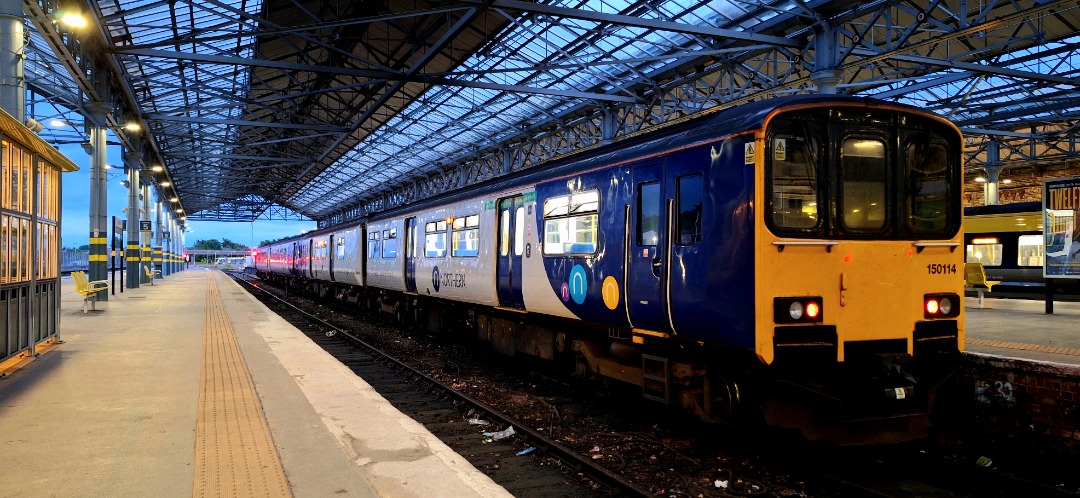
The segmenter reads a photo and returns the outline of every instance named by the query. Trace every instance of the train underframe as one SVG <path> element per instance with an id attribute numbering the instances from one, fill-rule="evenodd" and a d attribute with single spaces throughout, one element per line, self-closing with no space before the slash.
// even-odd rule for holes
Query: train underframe
<path id="1" fill-rule="evenodd" d="M 288 284 L 323 298 L 331 298 L 386 316 L 401 325 L 486 343 L 491 349 L 508 356 L 525 356 L 551 363 L 578 376 L 604 385 L 613 381 L 640 388 L 643 398 L 674 406 L 708 423 L 760 424 L 799 430 L 807 439 L 825 440 L 840 444 L 888 444 L 924 437 L 933 423 L 933 412 L 940 392 L 949 388 L 959 368 L 955 326 L 950 330 L 932 326 L 922 342 L 916 329 L 916 360 L 893 344 L 848 344 L 845 351 L 849 361 L 837 364 L 835 349 L 817 347 L 793 352 L 788 348 L 771 366 L 762 364 L 752 352 L 743 349 L 718 347 L 668 338 L 636 337 L 627 329 L 442 300 L 419 295 L 286 278 Z"/>

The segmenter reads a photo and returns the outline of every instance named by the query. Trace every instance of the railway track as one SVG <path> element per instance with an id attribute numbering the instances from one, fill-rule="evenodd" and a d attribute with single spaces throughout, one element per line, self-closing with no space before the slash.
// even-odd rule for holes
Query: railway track
<path id="1" fill-rule="evenodd" d="M 306 335 L 362 378 L 396 407 L 425 426 L 437 437 L 516 496 L 653 496 L 649 492 L 541 433 L 484 403 L 446 385 L 384 352 L 354 334 L 305 311 L 237 274 L 231 276 L 254 292 L 262 301 L 303 331 Z"/>
<path id="2" fill-rule="evenodd" d="M 857 449 L 824 447 L 792 440 L 791 435 L 701 427 L 674 421 L 663 412 L 651 414 L 633 428 L 615 430 L 581 413 L 582 398 L 566 398 L 566 384 L 545 387 L 543 382 L 528 381 L 495 394 L 461 370 L 470 370 L 466 360 L 432 351 L 449 348 L 426 342 L 398 353 L 424 372 L 388 356 L 360 337 L 371 337 L 372 330 L 347 331 L 356 312 L 309 304 L 293 295 L 288 303 L 264 285 L 258 284 L 268 306 L 289 317 L 291 322 L 375 387 L 381 394 L 517 496 L 685 496 L 692 497 L 763 496 L 835 497 L 859 496 L 888 497 L 954 496 L 963 497 L 1056 496 L 1077 497 L 1077 487 L 992 466 L 976 466 L 976 457 L 959 457 L 953 447 L 929 444 Z M 496 398 L 529 397 L 549 407 L 561 421 L 552 428 L 538 417 L 505 415 L 506 404 Z M 640 412 L 642 406 L 604 399 L 604 411 L 621 414 Z M 412 333 L 388 330 L 391 341 L 379 337 L 380 344 L 411 341 Z M 482 438 L 481 432 L 497 432 L 513 426 L 516 436 L 507 439 Z M 469 419 L 489 422 L 485 427 L 469 423 Z M 484 354 L 480 362 L 499 363 Z M 502 377 L 490 382 L 513 384 Z M 516 454 L 531 448 L 531 455 Z M 334 320 L 332 324 L 315 314 Z M 298 306 L 318 311 L 302 311 Z M 371 329 L 387 330 L 368 324 Z"/>

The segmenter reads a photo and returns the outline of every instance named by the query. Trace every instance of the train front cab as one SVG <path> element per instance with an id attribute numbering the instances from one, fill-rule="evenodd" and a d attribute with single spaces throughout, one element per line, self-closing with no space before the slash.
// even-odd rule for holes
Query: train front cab
<path id="1" fill-rule="evenodd" d="M 958 129 L 943 120 L 890 107 L 835 104 L 828 108 L 808 107 L 770 116 L 755 138 L 757 171 L 765 171 L 757 185 L 756 244 L 756 352 L 763 363 L 771 364 L 773 379 L 764 415 L 771 424 L 801 428 L 808 437 L 870 443 L 917 437 L 927 425 L 937 388 L 954 373 L 963 343 L 963 273 L 964 259 L 961 204 L 962 142 Z"/>

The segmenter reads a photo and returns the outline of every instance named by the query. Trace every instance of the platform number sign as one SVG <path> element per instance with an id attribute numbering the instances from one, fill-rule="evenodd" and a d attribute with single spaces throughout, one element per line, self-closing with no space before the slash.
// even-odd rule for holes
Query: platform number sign
<path id="1" fill-rule="evenodd" d="M 151 230 L 151 221 L 141 221 L 139 222 L 140 226 L 140 231 L 145 232 L 150 232 Z"/>

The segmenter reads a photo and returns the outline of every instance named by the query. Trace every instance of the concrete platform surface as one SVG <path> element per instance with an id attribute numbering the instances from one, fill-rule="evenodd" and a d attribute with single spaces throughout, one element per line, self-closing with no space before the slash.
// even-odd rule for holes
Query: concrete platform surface
<path id="1" fill-rule="evenodd" d="M 1045 314 L 1045 300 L 1035 300 L 993 298 L 987 293 L 982 310 L 978 306 L 978 298 L 966 297 L 965 312 L 966 352 L 1057 363 L 1080 364 L 1080 302 L 1054 301 L 1054 314 Z"/>
<path id="2" fill-rule="evenodd" d="M 159 279 L 155 285 L 125 290 L 96 305 L 100 311 L 82 314 L 82 300 L 67 277 L 62 284 L 61 344 L 0 382 L 0 447 L 3 453 L 0 475 L 0 496 L 131 496 L 172 497 L 193 496 L 195 437 L 208 288 L 216 284 L 254 386 L 293 496 L 338 496 L 454 497 L 510 495 L 413 420 L 401 414 L 357 376 L 255 300 L 221 272 L 196 268 Z"/>

